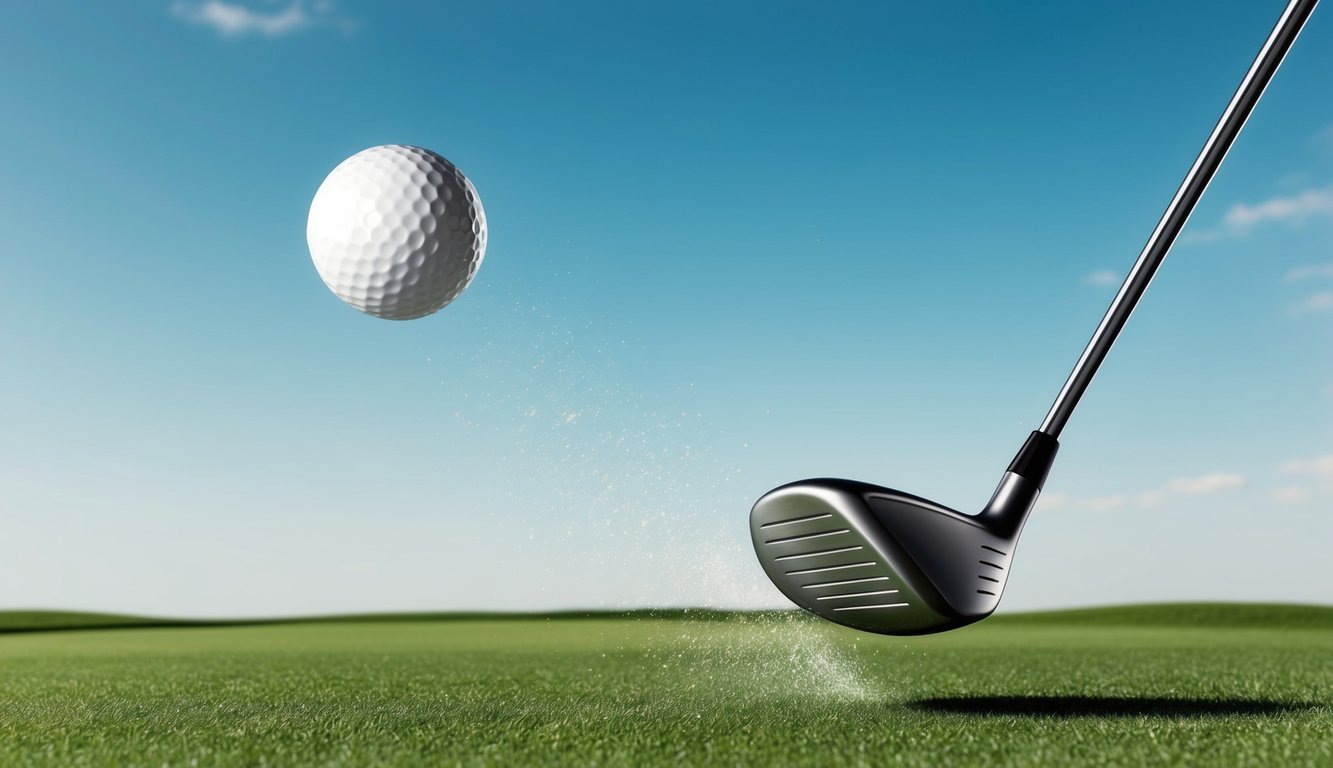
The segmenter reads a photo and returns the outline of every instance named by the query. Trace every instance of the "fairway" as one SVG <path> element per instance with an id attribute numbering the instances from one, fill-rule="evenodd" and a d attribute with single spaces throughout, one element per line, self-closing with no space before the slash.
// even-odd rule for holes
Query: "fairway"
<path id="1" fill-rule="evenodd" d="M 1070 764 L 1333 765 L 1333 610 L 1320 608 L 1181 606 L 999 617 L 956 632 L 927 638 L 890 638 L 861 634 L 792 614 L 566 618 L 449 618 L 0 633 L 0 765 L 711 765 L 1066 765 Z"/>

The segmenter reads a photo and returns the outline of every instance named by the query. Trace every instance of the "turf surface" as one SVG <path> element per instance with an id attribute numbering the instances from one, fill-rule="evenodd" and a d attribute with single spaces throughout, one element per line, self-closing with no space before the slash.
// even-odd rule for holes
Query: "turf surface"
<path id="1" fill-rule="evenodd" d="M 1333 765 L 1333 609 L 1274 606 L 1155 606 L 1003 617 L 941 636 L 913 639 L 872 637 L 791 615 L 568 618 L 407 617 L 253 625 L 33 631 L 0 635 L 0 765 L 649 765 L 669 763 L 736 765 L 1068 765 L 1072 764 Z M 12 630 L 79 626 L 70 616 L 9 614 L 0 625 Z M 95 617 L 84 624 L 128 625 L 127 617 Z"/>

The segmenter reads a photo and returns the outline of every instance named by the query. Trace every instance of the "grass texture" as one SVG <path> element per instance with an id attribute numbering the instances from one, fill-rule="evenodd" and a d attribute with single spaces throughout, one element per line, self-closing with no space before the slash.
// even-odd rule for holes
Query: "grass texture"
<path id="1" fill-rule="evenodd" d="M 1131 607 L 1003 616 L 952 633 L 924 638 L 887 638 L 857 633 L 794 614 L 636 613 L 607 615 L 358 617 L 290 622 L 166 626 L 166 620 L 51 613 L 0 614 L 0 766 L 718 765 L 1333 765 L 1333 609 L 1296 606 L 1191 605 Z"/>

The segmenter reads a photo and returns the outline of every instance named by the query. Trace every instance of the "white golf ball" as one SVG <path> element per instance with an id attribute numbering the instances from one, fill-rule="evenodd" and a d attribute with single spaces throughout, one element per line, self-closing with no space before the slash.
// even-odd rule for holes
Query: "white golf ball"
<path id="1" fill-rule="evenodd" d="M 486 218 L 478 194 L 470 181 L 449 161 L 429 150 L 403 145 L 383 145 L 361 151 L 339 164 L 322 183 L 311 202 L 306 235 L 313 262 L 325 284 L 342 300 L 361 311 L 384 319 L 409 320 L 432 314 L 452 301 L 470 284 L 484 257 L 487 239 Z"/>

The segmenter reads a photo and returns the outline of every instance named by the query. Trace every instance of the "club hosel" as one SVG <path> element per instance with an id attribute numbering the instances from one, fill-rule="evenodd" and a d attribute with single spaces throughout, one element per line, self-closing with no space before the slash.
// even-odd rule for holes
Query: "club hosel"
<path id="1" fill-rule="evenodd" d="M 1058 439 L 1040 431 L 1033 431 L 1006 471 L 1026 478 L 1034 483 L 1038 492 L 1042 489 L 1059 447 Z"/>
<path id="2" fill-rule="evenodd" d="M 1009 466 L 996 489 L 990 501 L 977 518 L 997 535 L 1008 537 L 1017 535 L 1039 496 L 1058 449 L 1058 440 L 1040 431 L 1034 431 Z"/>

